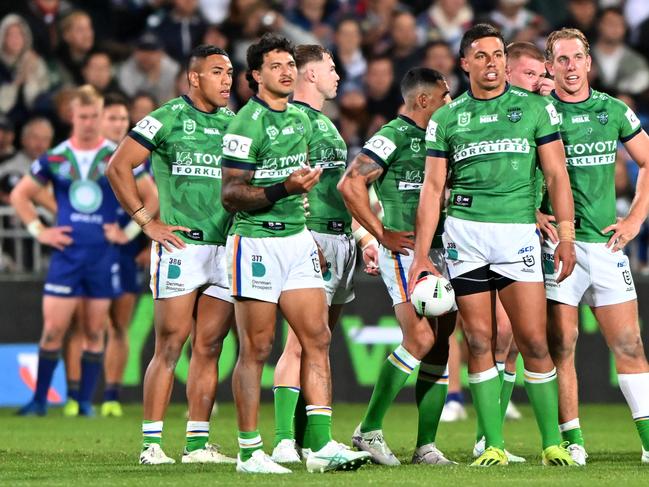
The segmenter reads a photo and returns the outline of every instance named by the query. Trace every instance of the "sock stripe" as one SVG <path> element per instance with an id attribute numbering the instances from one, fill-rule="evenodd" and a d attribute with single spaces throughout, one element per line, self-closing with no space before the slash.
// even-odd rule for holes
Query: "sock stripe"
<path id="1" fill-rule="evenodd" d="M 647 416 L 635 417 L 633 418 L 635 422 L 644 421 L 649 420 L 649 415 L 645 415 Z"/>
<path id="2" fill-rule="evenodd" d="M 559 428 L 562 433 L 569 430 L 576 429 L 580 428 L 580 423 L 579 418 L 575 418 L 575 419 L 559 424 Z"/>
<path id="3" fill-rule="evenodd" d="M 499 372 L 504 371 L 505 371 L 505 362 L 502 362 L 496 361 L 496 367 Z"/>
<path id="4" fill-rule="evenodd" d="M 332 414 L 332 409 L 331 407 L 323 406 L 307 405 L 309 406 L 306 406 L 306 415 L 309 416 L 314 415 L 318 415 L 331 416 Z"/>
<path id="5" fill-rule="evenodd" d="M 276 385 L 272 387 L 273 392 L 274 392 L 279 389 L 283 389 L 288 390 L 294 392 L 298 394 L 302 391 L 299 387 L 283 385 Z"/>
<path id="6" fill-rule="evenodd" d="M 414 369 L 397 356 L 395 352 L 392 352 L 388 357 L 388 361 L 393 365 L 407 374 L 411 374 Z"/>
<path id="7" fill-rule="evenodd" d="M 448 367 L 445 365 L 438 365 L 422 363 L 420 365 L 418 376 L 418 380 L 422 380 L 431 383 L 436 383 L 441 385 L 448 384 Z"/>
<path id="8" fill-rule="evenodd" d="M 545 373 L 541 373 L 531 372 L 527 370 L 524 371 L 524 378 L 525 382 L 532 384 L 540 384 L 550 382 L 556 379 L 556 368 L 554 368 L 550 371 Z"/>
<path id="9" fill-rule="evenodd" d="M 258 434 L 256 437 L 248 439 L 239 437 L 238 440 L 240 449 L 241 448 L 259 448 L 264 445 L 261 438 Z"/>
<path id="10" fill-rule="evenodd" d="M 482 372 L 474 373 L 468 373 L 468 380 L 470 384 L 475 384 L 488 381 L 497 377 L 498 377 L 498 372 L 497 367 L 493 367 Z"/>
<path id="11" fill-rule="evenodd" d="M 512 383 L 516 381 L 516 372 L 509 372 L 505 370 L 504 375 L 503 377 L 504 381 L 511 382 L 513 382 Z"/>

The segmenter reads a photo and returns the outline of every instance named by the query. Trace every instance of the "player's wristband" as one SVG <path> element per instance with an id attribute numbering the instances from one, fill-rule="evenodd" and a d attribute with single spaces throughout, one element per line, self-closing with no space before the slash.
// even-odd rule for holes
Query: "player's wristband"
<path id="1" fill-rule="evenodd" d="M 148 212 L 144 206 L 143 206 L 137 210 L 132 214 L 132 218 L 141 228 L 153 220 L 153 218 Z"/>
<path id="2" fill-rule="evenodd" d="M 133 240 L 142 232 L 142 228 L 138 223 L 133 220 L 131 220 L 123 229 L 124 234 L 126 235 L 129 241 Z"/>
<path id="3" fill-rule="evenodd" d="M 561 242 L 565 241 L 570 242 L 575 242 L 575 229 L 573 221 L 560 221 L 557 225 L 559 240 Z"/>
<path id="4" fill-rule="evenodd" d="M 359 244 L 359 243 L 363 238 L 369 234 L 369 233 L 366 229 L 361 226 L 360 225 L 357 229 L 352 232 L 352 236 L 354 237 L 356 243 Z"/>
<path id="5" fill-rule="evenodd" d="M 283 182 L 280 182 L 273 185 L 264 188 L 264 193 L 267 199 L 272 203 L 274 203 L 281 199 L 285 198 L 289 196 L 289 194 Z"/>
<path id="6" fill-rule="evenodd" d="M 26 228 L 30 235 L 31 235 L 35 238 L 38 238 L 41 233 L 45 230 L 45 227 L 41 221 L 37 218 L 26 225 Z"/>

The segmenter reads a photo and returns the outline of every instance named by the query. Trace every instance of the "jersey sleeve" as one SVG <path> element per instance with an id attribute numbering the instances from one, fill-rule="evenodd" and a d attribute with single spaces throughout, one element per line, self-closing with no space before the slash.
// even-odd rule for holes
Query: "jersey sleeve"
<path id="1" fill-rule="evenodd" d="M 244 114 L 240 114 L 235 117 L 228 127 L 223 139 L 223 148 L 222 167 L 227 168 L 250 170 L 254 170 L 259 162 L 257 158 L 259 149 L 258 145 L 259 141 L 259 136 L 255 137 L 256 131 L 260 121 L 254 121 Z"/>
<path id="2" fill-rule="evenodd" d="M 361 150 L 361 153 L 369 157 L 384 169 L 390 166 L 396 155 L 397 144 L 395 135 L 393 130 L 386 126 L 384 126 L 367 141 Z"/>
<path id="3" fill-rule="evenodd" d="M 618 107 L 620 112 L 619 121 L 619 130 L 618 134 L 619 139 L 622 143 L 626 143 L 642 131 L 643 128 L 639 119 L 632 109 L 627 106 L 624 102 L 615 99 L 614 101 Z"/>
<path id="4" fill-rule="evenodd" d="M 51 178 L 51 173 L 49 165 L 47 153 L 40 157 L 32 162 L 29 174 L 39 185 L 43 186 L 47 185 Z"/>
<path id="5" fill-rule="evenodd" d="M 535 135 L 535 140 L 537 147 L 553 141 L 560 140 L 561 138 L 560 132 L 561 118 L 554 105 L 549 99 L 541 97 L 537 95 L 532 95 L 538 99 L 538 103 L 536 106 L 540 107 L 539 114 L 532 114 L 537 120 Z"/>
<path id="6" fill-rule="evenodd" d="M 142 119 L 129 131 L 128 135 L 137 142 L 151 152 L 161 145 L 167 137 L 171 129 L 172 122 L 167 114 L 167 110 L 163 107 L 154 111 Z"/>
<path id="7" fill-rule="evenodd" d="M 427 125 L 425 139 L 427 156 L 433 157 L 448 158 L 449 146 L 445 134 L 445 129 L 442 118 L 443 114 L 441 109 L 433 114 Z"/>

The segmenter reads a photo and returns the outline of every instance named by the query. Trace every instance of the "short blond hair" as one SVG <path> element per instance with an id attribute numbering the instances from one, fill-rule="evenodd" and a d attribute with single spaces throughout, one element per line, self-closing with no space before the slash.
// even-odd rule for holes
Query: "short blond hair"
<path id="1" fill-rule="evenodd" d="M 103 106 L 104 97 L 96 88 L 89 84 L 85 84 L 75 90 L 71 100 L 71 102 L 78 102 L 82 106 L 86 106 L 93 105 L 98 103 Z"/>
<path id="2" fill-rule="evenodd" d="M 579 29 L 573 28 L 564 28 L 554 31 L 549 35 L 546 41 L 546 48 L 545 52 L 546 60 L 552 60 L 554 56 L 554 47 L 557 41 L 565 39 L 576 39 L 582 42 L 586 55 L 590 55 L 590 45 L 585 35 Z"/>
<path id="3" fill-rule="evenodd" d="M 541 49 L 531 42 L 517 41 L 509 44 L 506 48 L 508 61 L 513 60 L 517 60 L 525 56 L 541 62 L 545 61 L 544 55 Z"/>

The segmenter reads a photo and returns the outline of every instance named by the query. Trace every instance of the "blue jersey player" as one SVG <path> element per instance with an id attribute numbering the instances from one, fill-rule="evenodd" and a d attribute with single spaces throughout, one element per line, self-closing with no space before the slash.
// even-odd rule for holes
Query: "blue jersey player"
<path id="1" fill-rule="evenodd" d="M 47 410 L 47 394 L 58 359 L 65 334 L 78 306 L 82 305 L 82 321 L 85 337 L 79 400 L 79 414 L 92 415 L 90 401 L 102 366 L 103 336 L 111 299 L 120 292 L 119 262 L 117 248 L 108 238 L 106 229 L 116 222 L 118 203 L 104 174 L 105 167 L 115 147 L 113 143 L 104 139 L 100 132 L 103 98 L 91 86 L 83 86 L 77 90 L 71 102 L 72 118 L 72 136 L 32 163 L 31 172 L 22 179 L 11 194 L 11 203 L 31 234 L 41 243 L 54 248 L 44 287 L 43 310 L 44 324 L 40 344 L 36 390 L 32 401 L 18 412 L 23 415 L 32 414 L 44 415 Z M 52 184 L 57 205 L 56 226 L 47 227 L 39 220 L 34 203 L 38 194 L 48 183 Z"/>

